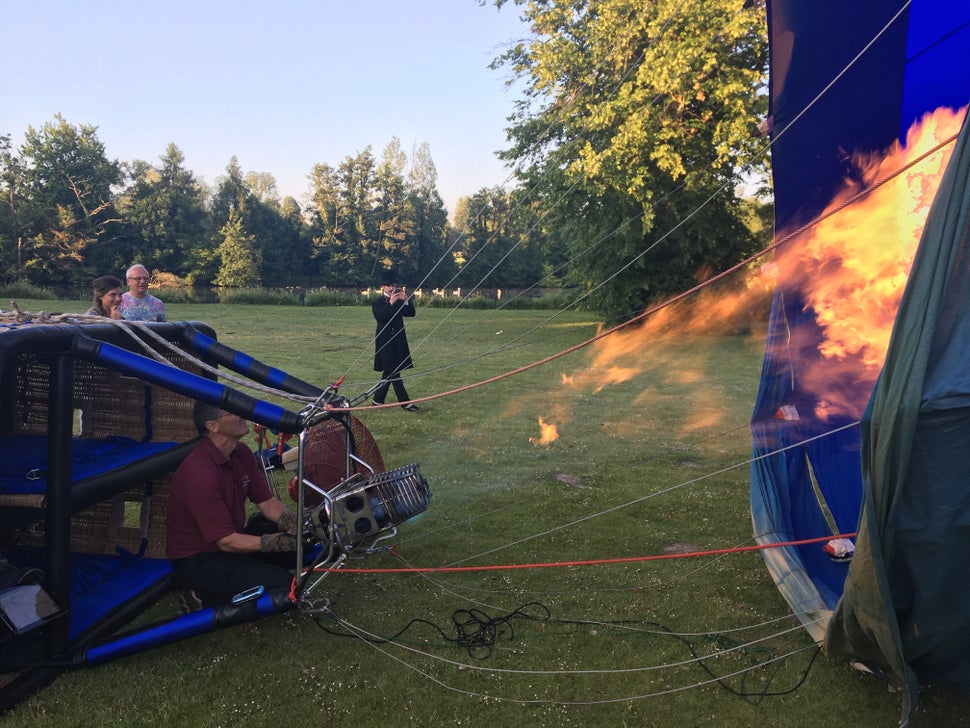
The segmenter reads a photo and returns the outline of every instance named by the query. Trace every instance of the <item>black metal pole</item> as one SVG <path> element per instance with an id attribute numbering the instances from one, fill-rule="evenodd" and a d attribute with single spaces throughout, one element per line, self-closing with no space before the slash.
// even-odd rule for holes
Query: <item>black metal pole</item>
<path id="1" fill-rule="evenodd" d="M 45 657 L 66 656 L 70 651 L 70 548 L 71 504 L 73 409 L 73 358 L 68 354 L 59 354 L 52 360 L 48 398 L 48 443 L 45 518 L 46 552 L 45 558 L 46 586 L 56 603 L 68 610 L 68 617 L 53 620 L 45 629 Z"/>

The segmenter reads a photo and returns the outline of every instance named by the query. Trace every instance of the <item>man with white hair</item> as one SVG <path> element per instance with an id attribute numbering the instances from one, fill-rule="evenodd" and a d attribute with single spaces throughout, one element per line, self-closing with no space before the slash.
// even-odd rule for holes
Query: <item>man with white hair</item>
<path id="1" fill-rule="evenodd" d="M 126 273 L 126 279 L 130 290 L 123 294 L 121 304 L 121 314 L 124 319 L 138 321 L 157 321 L 162 322 L 167 321 L 164 302 L 148 293 L 149 273 L 145 266 L 136 263 L 129 268 Z"/>

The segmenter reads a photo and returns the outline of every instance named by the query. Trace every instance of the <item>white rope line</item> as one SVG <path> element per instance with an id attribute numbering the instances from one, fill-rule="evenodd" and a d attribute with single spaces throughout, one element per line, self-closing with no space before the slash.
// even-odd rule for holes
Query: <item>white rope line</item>
<path id="1" fill-rule="evenodd" d="M 544 210 L 540 217 L 515 245 L 494 265 L 481 278 L 461 300 L 466 301 L 475 291 L 479 289 L 510 255 L 517 248 L 526 240 L 531 232 L 536 229 L 583 180 L 579 177 L 573 184 L 568 187 L 548 209 Z M 680 3 L 665 20 L 656 38 L 646 46 L 637 61 L 633 63 L 613 86 L 607 97 L 615 96 L 623 84 L 645 59 L 647 53 L 654 45 L 658 43 L 678 12 L 687 3 Z M 642 216 L 642 212 L 603 236 L 594 244 L 578 254 L 572 256 L 556 270 L 560 270 L 581 257 L 618 232 L 618 230 Z M 580 94 L 588 88 L 590 84 L 584 82 L 575 93 L 568 104 L 563 105 L 561 113 L 554 120 L 550 122 L 540 139 L 562 119 L 567 109 L 575 106 Z M 472 262 L 498 235 L 497 229 L 485 242 L 468 262 Z M 617 41 L 601 62 L 601 66 L 607 62 L 626 38 Z M 656 204 L 662 202 L 675 192 L 683 188 L 682 184 L 658 200 Z M 574 306 L 589 296 L 589 292 L 572 302 L 569 306 Z M 531 287 L 539 285 L 555 273 L 549 273 Z M 531 196 L 539 186 L 541 182 L 537 182 L 529 192 L 526 199 Z M 663 94 L 658 94 L 647 106 L 652 106 L 661 98 Z M 721 31 L 717 32 L 708 42 L 707 47 L 719 36 Z M 503 222 L 511 218 L 513 211 L 510 210 Z M 432 331 L 419 343 L 418 348 L 424 343 Z M 631 25 L 630 38 L 635 31 L 635 26 Z M 739 10 L 736 15 L 743 11 Z M 453 310 L 457 310 L 457 305 Z"/>
<path id="2" fill-rule="evenodd" d="M 856 421 L 787 446 L 729 466 L 720 470 L 647 494 L 632 501 L 614 506 L 607 509 L 497 547 L 488 551 L 465 557 L 461 560 L 442 565 L 446 567 L 453 566 L 477 559 L 534 539 L 539 538 L 590 520 L 642 502 L 646 500 L 730 471 L 808 444 L 839 432 L 858 426 L 860 422 Z M 459 587 L 467 592 L 463 595 L 447 584 L 454 582 L 432 573 L 423 572 L 408 578 L 420 577 L 457 597 L 479 605 L 495 609 L 495 605 L 475 599 L 467 594 L 470 591 L 486 591 L 490 593 L 504 593 L 504 590 L 474 590 L 463 584 Z M 401 541 L 400 545 L 431 536 L 443 531 L 461 526 L 473 520 L 486 517 L 497 511 L 505 510 L 536 498 L 535 497 L 518 500 L 489 512 L 446 525 Z M 703 570 L 711 568 L 732 554 L 720 554 L 711 559 L 704 560 L 700 566 L 678 577 L 679 580 L 684 580 Z M 394 555 L 400 561 L 410 567 L 414 567 L 397 550 Z M 634 587 L 623 587 L 617 589 L 626 591 Z M 624 468 L 625 471 L 636 466 L 632 465 Z M 517 593 L 523 593 L 521 589 L 517 589 Z M 751 541 L 740 544 L 747 545 Z"/>
<path id="3" fill-rule="evenodd" d="M 756 456 L 709 473 L 656 490 L 634 499 L 582 517 L 561 525 L 530 535 L 491 549 L 471 555 L 459 560 L 443 564 L 442 568 L 456 566 L 522 544 L 606 515 L 717 476 L 793 449 L 800 448 L 812 442 L 857 426 L 859 422 L 853 422 L 776 450 Z"/>
<path id="4" fill-rule="evenodd" d="M 577 179 L 540 217 L 520 240 L 513 245 L 491 269 L 483 275 L 437 325 L 415 344 L 413 352 L 418 353 L 430 338 L 471 295 L 481 287 L 492 273 L 528 238 L 528 233 L 540 225 L 573 189 L 581 183 L 582 179 Z M 686 3 L 681 3 L 667 16 L 657 36 L 643 50 L 639 57 L 613 86 L 608 96 L 615 95 L 626 80 L 642 63 L 649 49 L 658 43 L 675 17 Z M 569 104 L 563 105 L 557 117 L 549 122 L 540 139 L 560 121 L 569 109 L 574 107 L 581 93 L 591 85 L 584 81 L 575 92 Z M 582 256 L 616 233 L 619 229 L 642 216 L 642 212 L 624 223 L 612 232 L 601 237 L 599 241 L 561 265 L 560 269 Z M 457 277 L 499 234 L 496 229 L 458 272 L 444 286 L 451 285 Z M 419 289 L 429 276 L 465 236 L 462 232 L 417 285 Z M 632 24 L 629 33 L 626 37 L 618 39 L 600 63 L 600 67 L 608 62 L 627 38 L 632 37 L 636 29 Z M 345 374 L 349 374 L 366 355 L 366 349 L 362 349 L 353 363 L 349 365 Z M 509 181 L 524 162 L 520 161 L 509 173 L 505 181 Z M 658 204 L 683 187 L 682 184 L 658 200 Z M 530 287 L 536 287 L 555 273 L 548 274 Z M 722 31 L 718 31 L 708 42 L 705 49 L 718 38 Z M 587 293 L 569 305 L 575 305 L 591 294 Z M 530 197 L 540 184 L 538 181 L 526 196 Z M 511 209 L 504 218 L 503 223 L 509 220 L 513 213 Z M 486 209 L 487 203 L 481 207 L 476 215 L 481 215 Z M 661 96 L 659 93 L 651 103 L 655 103 Z M 736 11 L 735 16 L 745 10 Z M 561 309 L 560 313 L 568 309 Z"/>
<path id="5" fill-rule="evenodd" d="M 705 655 L 663 664 L 621 668 L 550 669 L 523 669 L 505 668 L 458 661 L 429 653 L 401 642 L 379 636 L 338 617 L 334 617 L 342 626 L 356 633 L 363 634 L 372 639 L 378 639 L 401 649 L 459 669 L 499 674 L 568 676 L 577 675 L 608 675 L 653 672 L 668 669 L 693 666 L 699 663 L 733 654 L 791 634 L 801 633 L 804 629 L 801 623 L 776 632 Z M 682 633 L 670 631 L 641 629 L 633 625 L 614 624 L 607 622 L 600 622 L 595 625 L 622 628 L 629 631 L 656 636 L 681 637 L 690 636 L 707 637 L 729 633 L 719 631 L 699 633 Z M 743 627 L 732 631 L 745 631 L 751 628 Z M 570 621 L 563 623 L 568 626 L 574 623 Z"/>
<path id="6" fill-rule="evenodd" d="M 900 18 L 912 0 L 906 0 L 897 12 L 805 107 L 782 128 L 773 134 L 773 138 L 754 154 L 749 162 L 741 167 L 738 172 L 639 253 L 574 301 L 568 307 L 572 307 L 591 296 L 640 260 L 689 222 L 718 197 L 733 185 L 734 180 L 740 178 L 759 159 L 766 155 L 775 141 L 782 136 L 829 91 L 835 83 L 851 69 L 856 63 L 888 30 Z M 580 254 L 581 255 L 596 247 L 623 227 L 642 217 L 642 211 L 624 222 Z M 416 353 L 435 330 L 443 324 L 442 321 L 415 346 Z M 678 191 L 684 185 L 680 185 L 655 203 L 658 204 Z M 484 281 L 487 276 L 475 286 L 476 290 Z M 480 358 L 490 353 L 484 353 L 475 358 Z M 709 42 L 718 37 L 720 30 Z M 565 311 L 567 307 L 560 310 L 556 315 Z M 457 305 L 449 314 L 457 310 Z M 494 266 L 489 274 L 495 270 Z"/>
<path id="7" fill-rule="evenodd" d="M 318 398 L 298 395 L 274 388 L 237 375 L 232 372 L 212 367 L 182 347 L 166 339 L 140 322 L 127 322 L 133 324 L 151 338 L 170 351 L 179 355 L 206 371 L 226 380 L 250 389 L 304 404 L 314 402 Z M 147 350 L 152 351 L 151 347 L 145 346 Z"/>
<path id="8" fill-rule="evenodd" d="M 491 588 L 479 587 L 465 583 L 457 583 L 454 578 L 446 578 L 446 574 L 422 570 L 406 578 L 408 579 L 421 578 L 457 597 L 484 608 L 503 609 L 503 606 L 473 598 L 472 594 L 493 595 L 506 595 L 513 594 L 518 597 L 529 595 L 541 598 L 565 594 L 575 595 L 580 592 L 584 594 L 602 594 L 616 592 L 638 592 L 650 587 L 649 581 L 635 582 L 625 586 L 592 587 L 579 589 L 573 588 L 565 588 L 558 590 L 542 590 L 525 588 L 518 585 L 505 588 Z M 729 558 L 740 554 L 731 552 L 706 556 L 693 562 L 700 563 L 697 567 L 669 578 L 669 582 L 686 582 L 699 573 L 710 569 Z M 395 550 L 394 556 L 408 568 L 417 568 Z M 737 549 L 753 544 L 750 539 L 740 544 L 736 544 L 733 548 Z M 669 601 L 671 595 L 667 595 L 663 601 Z"/>
<path id="9" fill-rule="evenodd" d="M 708 637 L 718 635 L 726 635 L 749 631 L 774 625 L 780 622 L 788 622 L 797 616 L 793 613 L 789 613 L 782 616 L 749 625 L 719 629 L 715 631 L 693 632 L 666 630 L 656 630 L 648 629 L 632 624 L 606 622 L 595 620 L 570 620 L 571 622 L 587 625 L 609 627 L 617 629 L 634 631 L 640 633 L 653 634 L 661 636 L 690 637 Z M 797 627 L 791 630 L 784 630 L 769 636 L 779 636 L 800 630 L 804 627 L 800 622 Z M 814 624 L 823 622 L 825 618 L 812 618 L 807 621 Z"/>
<path id="10" fill-rule="evenodd" d="M 492 700 L 522 704 L 551 704 L 568 706 L 595 705 L 635 701 L 678 693 L 716 683 L 762 669 L 766 666 L 809 650 L 819 649 L 815 643 L 796 648 L 788 652 L 721 676 L 687 685 L 649 693 L 589 701 L 568 701 L 553 699 L 526 699 L 506 697 L 464 689 L 447 683 L 415 665 L 398 657 L 374 642 L 374 640 L 388 641 L 383 638 L 338 618 L 337 623 L 357 636 L 369 646 L 391 660 L 416 673 L 428 680 L 450 691 L 474 697 L 486 698 Z M 459 669 L 482 669 L 480 667 L 436 657 L 421 651 L 398 643 L 389 642 L 396 647 L 455 666 Z M 536 674 L 576 674 L 567 672 L 553 673 L 538 673 L 527 671 L 514 671 L 498 668 L 488 668 L 488 672 L 501 673 L 510 672 L 523 675 Z M 693 663 L 711 658 L 699 658 Z M 660 666 L 649 669 L 662 669 L 667 666 Z M 619 669 L 609 672 L 621 672 Z M 593 670 L 589 674 L 596 674 Z"/>
<path id="11" fill-rule="evenodd" d="M 82 314 L 60 314 L 52 315 L 42 311 L 35 314 L 24 312 L 12 301 L 17 314 L 0 313 L 0 323 L 13 322 L 17 324 L 32 324 L 49 325 L 68 324 L 79 325 L 95 323 L 100 324 L 110 324 L 123 331 L 143 350 L 153 359 L 175 369 L 182 370 L 153 346 L 134 333 L 137 330 L 169 351 L 182 357 L 202 370 L 241 387 L 302 404 L 314 403 L 318 398 L 308 396 L 298 395 L 275 388 L 238 375 L 230 371 L 211 366 L 184 348 L 170 341 L 151 329 L 145 321 L 117 320 L 96 315 Z"/>
<path id="12" fill-rule="evenodd" d="M 854 422 L 788 446 L 733 465 L 716 472 L 687 481 L 608 509 L 518 540 L 445 566 L 451 566 L 479 558 L 527 541 L 544 536 L 651 498 L 726 472 L 807 444 L 811 442 L 857 426 L 859 422 Z M 465 601 L 483 608 L 500 609 L 505 607 L 479 599 L 474 594 L 508 594 L 513 589 L 478 589 L 434 573 L 423 571 L 406 578 L 421 578 L 445 592 Z M 676 577 L 676 581 L 685 582 L 697 573 L 711 568 L 734 554 L 724 553 L 702 560 L 699 566 Z M 629 591 L 639 587 L 633 586 L 611 589 L 594 589 L 595 594 L 605 591 Z M 396 550 L 393 557 L 409 568 L 415 567 Z M 431 534 L 466 523 L 469 519 L 434 530 Z M 516 587 L 514 591 L 517 595 L 541 593 Z M 522 501 L 517 501 L 498 510 L 504 510 Z M 739 546 L 749 545 L 751 541 L 746 541 Z M 421 534 L 421 538 L 430 534 Z"/>

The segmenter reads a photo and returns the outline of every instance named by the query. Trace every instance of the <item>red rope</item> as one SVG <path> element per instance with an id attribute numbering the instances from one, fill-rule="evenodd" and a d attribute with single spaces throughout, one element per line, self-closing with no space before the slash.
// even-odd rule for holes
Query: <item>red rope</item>
<path id="1" fill-rule="evenodd" d="M 792 546 L 796 546 L 829 541 L 840 538 L 854 538 L 856 532 L 826 536 L 795 541 L 681 553 L 606 559 L 520 564 L 452 567 L 340 568 L 319 568 L 314 571 L 338 573 L 418 573 L 505 570 L 613 564 L 708 556 L 755 551 Z"/>

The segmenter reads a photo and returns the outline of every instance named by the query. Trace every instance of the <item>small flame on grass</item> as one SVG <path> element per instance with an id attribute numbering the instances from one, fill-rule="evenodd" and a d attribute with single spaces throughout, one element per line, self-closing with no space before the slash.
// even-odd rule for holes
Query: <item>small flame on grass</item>
<path id="1" fill-rule="evenodd" d="M 528 440 L 536 446 L 547 446 L 559 438 L 556 424 L 548 423 L 540 416 L 538 420 L 540 431 L 540 437 L 530 437 Z"/>

